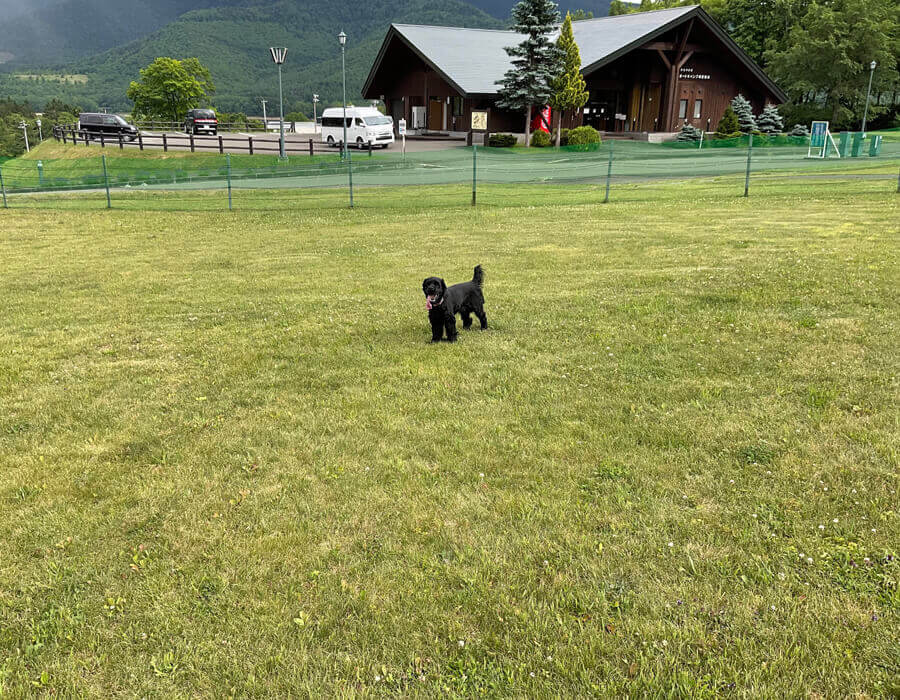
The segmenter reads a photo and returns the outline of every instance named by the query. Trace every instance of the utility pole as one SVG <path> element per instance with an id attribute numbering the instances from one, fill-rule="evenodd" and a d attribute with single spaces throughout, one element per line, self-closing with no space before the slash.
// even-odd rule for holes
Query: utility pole
<path id="1" fill-rule="evenodd" d="M 317 128 L 317 104 L 320 100 L 318 94 L 313 94 L 313 100 L 314 120 L 313 118 L 314 134 L 318 133 Z"/>
<path id="2" fill-rule="evenodd" d="M 264 132 L 268 131 L 267 130 L 267 116 L 266 109 L 267 99 L 261 99 L 263 114 Z"/>

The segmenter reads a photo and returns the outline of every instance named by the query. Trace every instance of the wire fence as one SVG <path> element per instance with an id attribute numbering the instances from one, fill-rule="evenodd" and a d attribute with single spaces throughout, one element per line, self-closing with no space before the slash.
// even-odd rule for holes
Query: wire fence
<path id="1" fill-rule="evenodd" d="M 111 151 L 50 160 L 18 159 L 0 164 L 3 208 L 66 208 L 189 209 L 374 207 L 404 204 L 448 206 L 536 203 L 555 186 L 554 197 L 560 201 L 591 202 L 646 200 L 679 196 L 679 192 L 706 193 L 712 196 L 765 196 L 775 184 L 813 188 L 838 180 L 883 193 L 900 192 L 900 143 L 885 143 L 878 155 L 840 158 L 811 158 L 805 145 L 755 145 L 748 139 L 731 147 L 700 148 L 697 144 L 664 145 L 630 141 L 609 141 L 595 146 L 538 149 L 463 147 L 403 155 L 395 150 L 377 154 L 332 151 L 328 156 L 292 156 L 284 160 L 271 156 L 159 154 L 142 157 Z"/>

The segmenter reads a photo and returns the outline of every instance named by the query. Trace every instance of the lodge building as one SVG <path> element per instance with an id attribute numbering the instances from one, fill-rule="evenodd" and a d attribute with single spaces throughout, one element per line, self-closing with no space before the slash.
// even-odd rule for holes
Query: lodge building
<path id="1" fill-rule="evenodd" d="M 584 108 L 564 122 L 565 127 L 588 123 L 603 132 L 675 132 L 686 122 L 704 130 L 715 129 L 732 97 L 743 93 L 758 114 L 769 103 L 785 103 L 786 95 L 700 6 L 689 6 L 573 22 L 574 37 L 579 47 L 584 75 L 590 97 Z M 473 110 L 488 110 L 488 132 L 523 132 L 525 115 L 497 108 L 497 83 L 512 65 L 504 48 L 521 42 L 524 36 L 511 31 L 391 24 L 362 91 L 366 99 L 382 99 L 396 124 L 403 117 L 412 133 L 467 133 Z"/>

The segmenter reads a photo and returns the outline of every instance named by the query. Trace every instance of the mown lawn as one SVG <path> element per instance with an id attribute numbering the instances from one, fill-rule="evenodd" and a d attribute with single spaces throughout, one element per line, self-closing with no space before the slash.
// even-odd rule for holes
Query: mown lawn
<path id="1" fill-rule="evenodd" d="M 600 187 L 569 195 L 566 206 L 548 204 L 567 190 L 492 187 L 487 207 L 424 208 L 425 190 L 363 191 L 359 210 L 293 208 L 282 191 L 275 210 L 164 211 L 167 194 L 124 197 L 109 212 L 92 196 L 55 208 L 0 209 L 3 314 L 0 318 L 0 695 L 242 697 L 407 695 L 777 697 L 885 695 L 900 692 L 898 553 L 900 210 L 891 182 L 852 180 L 765 184 L 756 198 L 682 183 L 657 186 L 650 198 L 599 205 Z M 462 332 L 457 344 L 430 345 L 420 281 L 432 273 L 461 282 L 483 263 L 490 331 Z"/>

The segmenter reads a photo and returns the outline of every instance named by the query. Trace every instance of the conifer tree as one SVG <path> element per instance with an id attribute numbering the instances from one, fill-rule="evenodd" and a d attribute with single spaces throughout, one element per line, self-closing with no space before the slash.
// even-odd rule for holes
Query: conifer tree
<path id="1" fill-rule="evenodd" d="M 737 117 L 730 104 L 725 110 L 721 119 L 716 129 L 716 136 L 722 138 L 726 138 L 731 136 L 739 131 L 739 125 Z"/>
<path id="2" fill-rule="evenodd" d="M 782 132 L 784 128 L 783 120 L 775 105 L 768 104 L 760 115 L 757 120 L 758 127 L 761 132 L 767 134 L 777 134 Z"/>
<path id="3" fill-rule="evenodd" d="M 561 123 L 563 113 L 581 108 L 587 102 L 589 95 L 581 69 L 580 51 L 574 38 L 571 16 L 568 12 L 563 23 L 557 43 L 561 56 L 561 72 L 553 81 L 551 85 L 553 93 L 549 102 L 556 113 L 556 146 L 560 147 L 561 137 Z"/>
<path id="4" fill-rule="evenodd" d="M 512 9 L 513 31 L 526 36 L 519 45 L 504 48 L 512 60 L 512 67 L 497 84 L 501 85 L 497 105 L 512 110 L 524 110 L 526 114 L 525 133 L 527 147 L 530 143 L 530 128 L 532 109 L 536 104 L 542 106 L 549 103 L 552 93 L 551 82 L 560 72 L 560 51 L 550 38 L 559 21 L 558 5 L 551 0 L 522 0 Z"/>
<path id="5" fill-rule="evenodd" d="M 740 94 L 731 100 L 731 107 L 738 119 L 739 129 L 741 133 L 748 134 L 757 131 L 757 124 L 752 111 L 752 107 L 749 101 Z"/>

